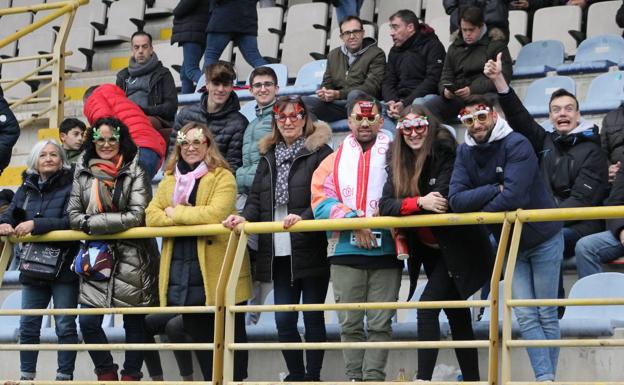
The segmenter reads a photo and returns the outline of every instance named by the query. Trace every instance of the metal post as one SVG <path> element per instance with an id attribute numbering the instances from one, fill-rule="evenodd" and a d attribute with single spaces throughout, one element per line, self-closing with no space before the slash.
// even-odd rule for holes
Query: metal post
<path id="1" fill-rule="evenodd" d="M 55 63 L 52 68 L 52 80 L 51 99 L 50 104 L 53 108 L 49 116 L 49 127 L 55 128 L 59 127 L 60 123 L 64 117 L 64 91 L 65 85 L 64 81 L 65 67 L 65 47 L 68 36 L 74 17 L 77 7 L 81 5 L 78 1 L 74 1 L 73 7 L 65 15 L 56 39 L 53 51 Z"/>

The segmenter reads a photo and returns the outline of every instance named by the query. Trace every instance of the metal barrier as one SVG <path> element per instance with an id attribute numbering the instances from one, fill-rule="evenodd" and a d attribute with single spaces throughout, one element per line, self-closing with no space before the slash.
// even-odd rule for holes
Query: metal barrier
<path id="1" fill-rule="evenodd" d="M 230 238 L 218 281 L 215 306 L 148 308 L 5 310 L 0 310 L 0 315 L 94 314 L 126 314 L 215 312 L 215 332 L 213 344 L 160 344 L 62 345 L 56 344 L 34 345 L 0 345 L 0 350 L 99 350 L 122 349 L 145 350 L 176 350 L 201 349 L 214 351 L 213 374 L 212 383 L 216 385 L 243 384 L 232 380 L 235 350 L 295 350 L 318 349 L 332 350 L 362 348 L 375 349 L 454 348 L 458 347 L 488 348 L 488 370 L 487 381 L 475 382 L 481 384 L 537 384 L 537 382 L 511 382 L 511 348 L 555 346 L 624 346 L 624 339 L 572 340 L 513 340 L 511 336 L 511 308 L 517 306 L 547 306 L 623 305 L 624 299 L 549 300 L 511 300 L 511 286 L 523 223 L 579 219 L 598 219 L 624 217 L 624 206 L 587 208 L 536 210 L 520 210 L 516 212 L 498 213 L 443 214 L 402 217 L 384 217 L 353 219 L 301 221 L 287 230 L 293 232 L 324 231 L 336 231 L 369 228 L 391 228 L 480 224 L 503 224 L 492 276 L 490 300 L 374 303 L 310 304 L 237 306 L 235 302 L 235 290 L 246 252 L 248 234 L 263 234 L 284 231 L 281 222 L 254 223 L 242 223 L 236 231 L 230 232 L 220 225 L 150 228 L 135 228 L 119 234 L 90 236 L 78 231 L 56 231 L 41 236 L 7 237 L 0 259 L 0 282 L 11 255 L 12 243 L 21 242 L 62 241 L 96 239 L 118 239 L 185 236 L 205 236 L 230 233 Z M 234 343 L 234 317 L 236 313 L 251 311 L 259 312 L 278 311 L 391 309 L 436 308 L 448 307 L 457 308 L 482 307 L 490 307 L 489 339 L 469 341 L 405 341 L 338 343 Z M 514 227 L 505 272 L 505 284 L 502 343 L 499 343 L 498 302 L 499 297 L 498 282 L 507 252 L 512 226 Z M 502 347 L 502 375 L 498 380 L 498 346 Z M 331 381 L 332 385 L 351 383 Z M 35 381 L 35 383 L 55 383 L 52 381 Z M 254 381 L 254 384 L 275 383 Z M 443 381 L 447 384 L 456 382 Z M 167 381 L 162 383 L 179 383 Z M 590 382 L 574 382 L 581 384 Z"/>
<path id="2" fill-rule="evenodd" d="M 40 87 L 29 95 L 17 100 L 9 101 L 10 107 L 15 108 L 23 104 L 32 103 L 47 102 L 48 106 L 34 114 L 29 118 L 19 122 L 22 127 L 29 125 L 45 114 L 49 114 L 49 127 L 58 127 L 64 116 L 64 90 L 65 78 L 70 75 L 65 74 L 65 57 L 72 54 L 72 52 L 66 52 L 65 47 L 69 31 L 72 24 L 77 8 L 82 5 L 87 4 L 90 0 L 66 0 L 61 2 L 49 3 L 20 7 L 15 7 L 0 9 L 0 17 L 23 13 L 36 13 L 40 11 L 53 10 L 55 11 L 0 40 L 0 49 L 58 18 L 63 17 L 56 38 L 52 53 L 0 60 L 0 64 L 27 61 L 45 60 L 45 62 L 30 72 L 17 79 L 2 79 L 1 83 L 9 83 L 2 88 L 6 91 L 23 82 L 45 80 L 49 80 L 48 84 Z M 41 70 L 51 67 L 51 75 L 38 75 Z M 50 97 L 38 97 L 49 89 Z"/>

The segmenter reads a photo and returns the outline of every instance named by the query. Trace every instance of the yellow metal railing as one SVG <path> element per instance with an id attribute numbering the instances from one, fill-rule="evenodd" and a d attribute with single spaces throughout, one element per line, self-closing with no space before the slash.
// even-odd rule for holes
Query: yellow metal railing
<path id="1" fill-rule="evenodd" d="M 6 16 L 24 13 L 36 13 L 40 11 L 54 11 L 49 14 L 0 40 L 0 48 L 5 46 L 36 30 L 58 18 L 62 19 L 56 38 L 52 53 L 25 57 L 20 57 L 0 60 L 0 65 L 4 63 L 12 63 L 22 61 L 34 61 L 45 60 L 45 62 L 33 70 L 17 79 L 2 79 L 2 83 L 9 83 L 2 87 L 5 92 L 23 82 L 34 80 L 45 80 L 50 82 L 21 99 L 8 101 L 12 109 L 26 103 L 48 102 L 48 106 L 35 113 L 29 118 L 19 121 L 22 127 L 29 125 L 37 119 L 48 114 L 50 127 L 58 127 L 64 116 L 64 96 L 65 80 L 68 75 L 65 72 L 65 57 L 72 54 L 72 52 L 66 52 L 65 47 L 68 36 L 76 11 L 79 6 L 87 4 L 90 0 L 66 0 L 61 2 L 40 4 L 22 7 L 15 7 L 0 9 L 0 16 Z M 51 67 L 51 75 L 38 75 L 42 70 Z M 49 90 L 50 98 L 42 98 L 38 96 Z"/>
<path id="2" fill-rule="evenodd" d="M 152 228 L 136 228 L 119 234 L 90 236 L 78 231 L 57 231 L 35 237 L 7 238 L 0 259 L 0 275 L 6 268 L 14 242 L 63 241 L 93 239 L 117 239 L 188 236 L 205 236 L 230 233 L 230 237 L 217 287 L 215 306 L 148 308 L 9 310 L 0 310 L 0 315 L 91 314 L 126 314 L 215 312 L 215 332 L 213 344 L 113 344 L 104 346 L 47 344 L 43 345 L 0 345 L 0 350 L 87 350 L 91 349 L 176 350 L 201 349 L 214 351 L 212 383 L 216 385 L 237 383 L 232 379 L 234 352 L 238 350 L 295 350 L 319 349 L 332 350 L 362 348 L 377 349 L 381 348 L 400 349 L 470 347 L 488 349 L 488 368 L 487 381 L 473 382 L 483 384 L 537 384 L 534 381 L 511 381 L 511 348 L 546 346 L 624 346 L 624 339 L 566 340 L 513 340 L 511 334 L 511 311 L 514 306 L 550 306 L 623 305 L 624 298 L 607 298 L 564 300 L 551 299 L 539 300 L 511 300 L 511 286 L 523 223 L 579 219 L 595 219 L 624 217 L 624 206 L 586 208 L 538 210 L 519 210 L 515 212 L 423 215 L 397 218 L 387 217 L 355 219 L 301 221 L 287 230 L 294 232 L 321 231 L 335 231 L 368 228 L 388 228 L 484 224 L 503 224 L 491 281 L 491 298 L 487 300 L 383 303 L 262 305 L 236 306 L 235 301 L 235 290 L 245 255 L 248 235 L 284 231 L 281 222 L 261 223 L 244 223 L 233 233 L 219 225 Z M 441 308 L 445 307 L 464 308 L 490 306 L 489 339 L 470 341 L 401 341 L 346 343 L 234 343 L 234 317 L 236 313 L 246 312 L 330 310 Z M 501 275 L 505 258 L 509 258 L 506 265 L 502 333 L 502 340 L 499 340 L 498 304 L 499 298 L 498 279 Z M 498 370 L 498 347 L 502 349 L 501 376 Z M 575 384 L 596 384 L 596 382 L 575 382 Z M 254 385 L 273 383 L 253 381 Z M 38 381 L 35 383 L 54 383 L 51 381 Z M 332 381 L 332 384 L 348 383 Z M 513 236 L 509 237 L 513 226 Z M 79 383 L 98 383 L 93 381 Z M 618 382 L 599 382 L 605 384 Z"/>

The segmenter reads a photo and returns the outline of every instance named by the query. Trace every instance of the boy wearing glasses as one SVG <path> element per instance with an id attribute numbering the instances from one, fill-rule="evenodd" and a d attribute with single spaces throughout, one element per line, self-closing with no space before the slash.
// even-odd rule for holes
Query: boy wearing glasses
<path id="1" fill-rule="evenodd" d="M 494 111 L 494 104 L 484 96 L 475 95 L 466 99 L 466 106 L 459 112 L 459 117 L 466 128 L 464 143 L 458 146 L 456 158 L 450 183 L 449 200 L 451 209 L 455 212 L 491 212 L 514 211 L 518 209 L 543 209 L 555 207 L 555 203 L 541 174 L 537 157 L 529 141 L 522 135 L 514 131 L 504 119 Z M 544 222 L 540 223 L 524 223 L 512 286 L 512 298 L 555 298 L 564 246 L 561 222 Z M 514 311 L 519 322 L 522 338 L 530 340 L 560 339 L 560 331 L 557 316 L 557 307 L 516 307 Z M 553 381 L 555 377 L 559 348 L 530 348 L 528 353 L 537 381 Z M 490 228 L 496 238 L 500 237 L 501 225 L 491 225 Z"/>
<path id="2" fill-rule="evenodd" d="M 348 16 L 340 22 L 340 36 L 343 44 L 329 52 L 327 59 L 327 66 L 320 89 L 316 91 L 316 96 L 303 96 L 303 100 L 312 115 L 318 119 L 328 122 L 344 119 L 347 112 L 347 106 L 361 91 L 375 97 L 380 96 L 383 76 L 386 63 L 385 54 L 377 45 L 376 40 L 370 37 L 364 37 L 363 23 L 358 16 Z"/>

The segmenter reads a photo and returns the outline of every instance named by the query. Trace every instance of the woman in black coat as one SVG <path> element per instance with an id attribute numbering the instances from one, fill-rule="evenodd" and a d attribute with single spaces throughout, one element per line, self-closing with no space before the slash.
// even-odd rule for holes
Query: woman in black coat
<path id="1" fill-rule="evenodd" d="M 449 131 L 441 127 L 435 118 L 424 107 L 414 106 L 405 110 L 397 126 L 399 135 L 393 143 L 391 165 L 380 203 L 380 214 L 394 216 L 419 214 L 444 213 L 448 211 L 447 195 L 455 157 L 456 141 Z M 492 263 L 492 251 L 485 229 L 480 226 L 444 226 L 428 228 L 424 227 L 401 230 L 408 240 L 409 257 L 408 264 L 410 275 L 410 298 L 414 291 L 421 265 L 424 267 L 428 280 L 420 301 L 462 300 L 467 298 L 480 288 L 490 275 Z M 445 308 L 454 340 L 473 340 L 474 336 L 469 308 L 453 309 Z M 418 309 L 418 336 L 421 341 L 440 340 L 440 328 L 438 318 L 440 309 Z M 464 381 L 479 381 L 478 357 L 476 348 L 455 350 Z M 419 349 L 418 354 L 418 380 L 431 380 L 437 356 L 437 349 Z"/>
<path id="2" fill-rule="evenodd" d="M 282 97 L 274 104 L 273 132 L 259 142 L 260 160 L 248 199 L 242 216 L 232 215 L 223 222 L 226 227 L 233 228 L 246 220 L 256 222 L 263 221 L 283 221 L 285 230 L 302 219 L 313 219 L 310 188 L 313 173 L 325 157 L 333 152 L 327 144 L 332 138 L 331 129 L 323 122 L 313 123 L 300 97 Z M 252 265 L 254 281 L 273 282 L 275 304 L 297 304 L 302 297 L 303 303 L 324 303 L 329 283 L 329 266 L 326 253 L 327 243 L 324 232 L 286 233 L 260 234 L 256 260 Z M 302 351 L 287 350 L 283 353 L 289 372 L 286 381 L 319 381 L 324 351 L 306 351 L 307 369 L 304 364 Z M 301 342 L 297 328 L 298 312 L 276 312 L 276 320 L 279 342 Z M 323 311 L 303 312 L 306 342 L 322 342 L 327 341 Z"/>
<path id="3" fill-rule="evenodd" d="M 58 143 L 52 140 L 37 142 L 30 154 L 27 163 L 28 167 L 24 175 L 23 183 L 17 191 L 10 205 L 0 218 L 0 235 L 24 236 L 28 234 L 39 235 L 55 230 L 69 229 L 69 221 L 66 210 L 72 186 L 73 177 L 64 151 Z M 78 249 L 78 242 L 64 242 L 49 245 L 61 248 L 62 261 L 57 276 L 47 280 L 31 277 L 24 273 L 19 274 L 22 285 L 22 309 L 45 309 L 53 298 L 55 308 L 73 308 L 77 307 L 78 291 L 77 276 L 68 269 Z M 55 315 L 55 330 L 60 344 L 78 344 L 75 315 Z M 42 316 L 20 316 L 20 344 L 39 344 Z M 59 351 L 56 380 L 72 380 L 76 355 L 76 351 Z M 20 368 L 22 380 L 35 380 L 38 351 L 20 351 Z"/>
<path id="4" fill-rule="evenodd" d="M 205 50 L 206 40 L 206 30 L 210 16 L 210 1 L 204 0 L 181 0 L 173 11 L 174 19 L 171 40 L 171 45 L 176 43 L 183 48 L 183 60 L 180 74 L 183 94 L 189 94 L 195 92 L 195 86 L 202 74 L 202 70 L 199 67 L 200 60 Z"/>

